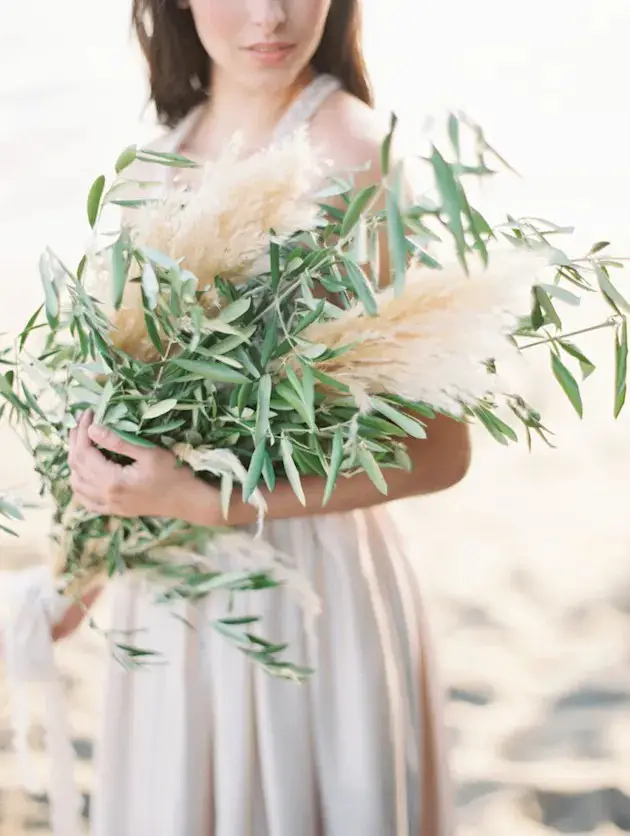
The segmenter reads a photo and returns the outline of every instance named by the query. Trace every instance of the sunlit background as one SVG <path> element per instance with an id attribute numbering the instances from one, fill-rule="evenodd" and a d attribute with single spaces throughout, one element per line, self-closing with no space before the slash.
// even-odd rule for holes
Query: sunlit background
<path id="1" fill-rule="evenodd" d="M 562 397 L 539 379 L 546 356 L 532 357 L 523 382 L 555 432 L 557 449 L 500 448 L 476 430 L 474 467 L 466 482 L 443 495 L 402 504 L 395 509 L 424 583 L 445 680 L 462 835 L 470 836 L 547 836 L 553 832 L 611 834 L 630 831 L 630 523 L 629 502 L 630 439 L 628 418 L 612 421 L 611 334 L 602 331 L 582 344 L 603 369 L 585 386 L 586 418 L 581 424 Z M 627 0 L 536 0 L 516 5 L 494 0 L 422 2 L 418 0 L 366 0 L 366 46 L 380 105 L 398 112 L 411 136 L 418 135 L 428 116 L 460 108 L 481 123 L 492 141 L 524 177 L 503 176 L 483 197 L 491 213 L 535 214 L 578 227 L 566 248 L 578 255 L 594 240 L 612 240 L 614 253 L 629 255 L 630 121 L 627 87 L 630 76 L 630 5 Z M 36 257 L 47 243 L 71 261 L 81 251 L 87 231 L 83 199 L 94 176 L 108 171 L 121 147 L 153 133 L 141 62 L 129 36 L 127 0 L 21 0 L 0 5 L 0 332 L 16 330 L 40 302 Z M 80 759 L 78 777 L 89 792 L 92 736 L 97 708 L 101 647 L 85 628 L 60 653 L 69 688 Z M 46 807 L 17 793 L 6 722 L 0 722 L 0 835 L 16 836 L 34 828 L 45 833 Z M 0 565 L 4 568 L 44 559 L 46 514 L 33 512 L 19 541 L 0 540 Z M 0 486 L 34 497 L 36 487 L 25 456 L 5 428 L 0 433 Z"/>

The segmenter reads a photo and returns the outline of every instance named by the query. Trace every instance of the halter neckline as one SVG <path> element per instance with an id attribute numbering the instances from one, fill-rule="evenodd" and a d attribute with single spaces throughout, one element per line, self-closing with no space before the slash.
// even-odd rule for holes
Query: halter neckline
<path id="1" fill-rule="evenodd" d="M 334 76 L 327 74 L 320 74 L 313 78 L 309 83 L 291 103 L 275 127 L 271 142 L 280 141 L 293 133 L 302 126 L 310 122 L 327 98 L 342 87 L 341 82 Z M 191 110 L 171 132 L 168 150 L 172 153 L 178 153 L 183 141 L 201 114 L 204 105 L 200 104 Z"/>

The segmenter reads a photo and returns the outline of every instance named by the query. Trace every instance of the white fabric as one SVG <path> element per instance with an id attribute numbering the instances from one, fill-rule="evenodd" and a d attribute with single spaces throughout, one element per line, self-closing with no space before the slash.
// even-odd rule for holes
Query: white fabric
<path id="1" fill-rule="evenodd" d="M 106 712 L 98 762 L 99 789 L 94 803 L 93 836 L 135 836 L 140 833 L 168 836 L 441 836 L 449 834 L 447 781 L 443 741 L 437 733 L 440 712 L 434 689 L 423 700 L 421 670 L 431 668 L 416 579 L 407 558 L 399 551 L 396 533 L 384 508 L 368 512 L 266 523 L 265 538 L 283 553 L 295 556 L 296 567 L 310 581 L 324 605 L 312 637 L 304 630 L 302 608 L 284 589 L 237 594 L 230 615 L 261 615 L 263 623 L 255 629 L 269 640 L 289 643 L 288 658 L 316 669 L 313 679 L 303 686 L 270 678 L 208 626 L 211 619 L 228 615 L 228 599 L 217 594 L 200 606 L 156 604 L 156 589 L 129 575 L 117 581 L 113 617 L 115 629 L 128 632 L 144 647 L 162 652 L 161 664 L 131 673 L 112 662 L 105 702 Z M 436 814 L 437 828 L 423 831 L 420 819 L 427 804 Z M 426 798 L 421 797 L 426 770 L 435 778 L 436 789 Z M 224 554 L 218 567 L 226 571 L 235 568 L 231 553 Z M 427 735 L 435 756 L 423 761 Z"/>
<path id="2" fill-rule="evenodd" d="M 81 800 L 73 780 L 73 768 L 74 758 L 66 705 L 60 677 L 55 665 L 51 632 L 52 626 L 60 621 L 68 608 L 70 602 L 57 592 L 50 569 L 46 566 L 36 566 L 20 572 L 0 572 L 0 602 L 4 616 L 1 633 L 2 650 L 11 699 L 11 718 L 14 734 L 14 741 L 23 784 L 31 793 L 40 789 L 32 766 L 28 738 L 30 726 L 30 685 L 39 683 L 44 709 L 43 724 L 51 765 L 49 792 L 53 832 L 65 836 L 79 836 L 83 832 L 80 823 Z"/>

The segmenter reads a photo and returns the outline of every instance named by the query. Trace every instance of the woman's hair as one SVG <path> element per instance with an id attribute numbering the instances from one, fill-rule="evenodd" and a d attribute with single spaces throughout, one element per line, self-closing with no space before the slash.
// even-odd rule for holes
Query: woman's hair
<path id="1" fill-rule="evenodd" d="M 150 97 L 155 105 L 159 121 L 170 127 L 175 126 L 195 106 L 205 100 L 210 86 L 211 62 L 197 33 L 190 9 L 181 8 L 176 0 L 133 0 L 132 24 L 149 68 Z M 369 105 L 373 103 L 372 91 L 362 51 L 360 0 L 333 0 L 321 42 L 311 62 L 318 72 L 332 74 L 340 80 L 346 90 Z"/>

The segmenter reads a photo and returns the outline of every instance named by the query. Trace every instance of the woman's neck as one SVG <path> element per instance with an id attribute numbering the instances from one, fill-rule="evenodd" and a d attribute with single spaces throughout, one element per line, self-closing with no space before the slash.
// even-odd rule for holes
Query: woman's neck
<path id="1" fill-rule="evenodd" d="M 236 133 L 242 133 L 244 142 L 243 153 L 251 153 L 268 144 L 280 119 L 294 100 L 305 89 L 315 76 L 315 72 L 309 67 L 288 87 L 277 89 L 248 89 L 229 77 L 217 67 L 213 72 L 212 86 L 207 104 L 191 135 L 186 140 L 184 149 L 192 157 L 199 159 L 215 158 Z"/>

